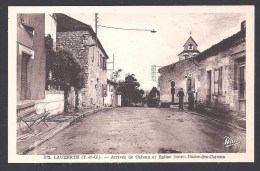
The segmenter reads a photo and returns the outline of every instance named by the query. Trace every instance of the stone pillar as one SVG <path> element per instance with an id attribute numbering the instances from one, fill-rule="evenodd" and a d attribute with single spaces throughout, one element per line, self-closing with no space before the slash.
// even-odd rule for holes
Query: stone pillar
<path id="1" fill-rule="evenodd" d="M 77 110 L 81 110 L 82 108 L 82 94 L 80 90 L 78 90 L 77 93 L 77 99 L 76 108 Z"/>
<path id="2" fill-rule="evenodd" d="M 88 106 L 88 104 L 87 99 L 88 101 L 87 97 L 88 93 L 87 95 L 87 88 L 82 88 L 81 90 L 82 102 L 82 106 L 83 108 Z"/>
<path id="3" fill-rule="evenodd" d="M 68 107 L 68 112 L 73 112 L 75 110 L 76 104 L 76 94 L 73 86 L 71 86 L 70 88 L 70 92 L 69 90 L 67 97 Z"/>

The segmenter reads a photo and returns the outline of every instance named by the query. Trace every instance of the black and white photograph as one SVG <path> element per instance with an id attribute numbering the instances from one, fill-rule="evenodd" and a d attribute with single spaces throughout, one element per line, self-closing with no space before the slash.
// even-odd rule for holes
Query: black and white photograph
<path id="1" fill-rule="evenodd" d="M 109 7 L 24 7 L 9 7 L 8 19 L 9 67 L 8 140 L 9 163 L 23 162 L 27 163 L 80 162 L 232 162 L 254 162 L 254 18 L 254 6 L 197 6 Z"/>

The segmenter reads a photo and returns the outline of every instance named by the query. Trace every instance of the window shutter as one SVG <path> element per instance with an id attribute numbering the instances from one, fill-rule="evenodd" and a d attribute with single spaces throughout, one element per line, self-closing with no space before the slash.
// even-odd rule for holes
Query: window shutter
<path id="1" fill-rule="evenodd" d="M 235 62 L 234 67 L 234 90 L 238 90 L 238 86 L 237 83 L 238 85 L 237 81 L 238 83 L 237 73 L 238 75 L 237 70 L 237 65 Z"/>
<path id="2" fill-rule="evenodd" d="M 218 94 L 220 94 L 221 96 L 222 92 L 222 67 L 219 68 L 218 79 Z"/>
<path id="3" fill-rule="evenodd" d="M 215 69 L 214 72 L 214 94 L 218 94 L 218 77 L 219 73 L 218 75 L 218 69 Z"/>
<path id="4" fill-rule="evenodd" d="M 33 27 L 32 24 L 32 19 L 33 21 L 32 15 L 28 14 L 22 14 L 21 20 L 22 24 L 27 25 L 25 26 Z"/>
<path id="5" fill-rule="evenodd" d="M 101 54 L 100 55 L 100 68 L 104 67 L 103 66 L 103 58 Z"/>

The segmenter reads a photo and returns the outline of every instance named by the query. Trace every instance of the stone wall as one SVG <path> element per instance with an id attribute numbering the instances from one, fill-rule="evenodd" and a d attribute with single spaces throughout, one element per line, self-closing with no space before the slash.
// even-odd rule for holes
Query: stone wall
<path id="1" fill-rule="evenodd" d="M 44 111 L 49 112 L 50 112 L 50 115 L 56 115 L 64 112 L 64 91 L 57 91 L 51 90 L 53 91 L 45 91 L 45 99 L 40 100 L 36 101 L 35 102 L 36 113 L 39 114 L 44 113 Z"/>
<path id="2" fill-rule="evenodd" d="M 175 96 L 173 101 L 178 102 L 177 92 L 182 88 L 183 88 L 185 94 L 184 101 L 186 102 L 188 98 L 187 95 L 187 84 L 188 74 L 193 81 L 195 81 L 195 77 L 197 69 L 197 66 L 193 63 L 193 59 L 192 58 L 188 58 L 188 59 L 183 60 L 164 67 L 160 69 L 159 85 L 160 87 L 160 101 L 163 102 L 170 102 L 172 101 L 171 88 L 171 81 L 175 81 Z M 196 92 L 196 88 L 195 86 L 195 90 Z"/>

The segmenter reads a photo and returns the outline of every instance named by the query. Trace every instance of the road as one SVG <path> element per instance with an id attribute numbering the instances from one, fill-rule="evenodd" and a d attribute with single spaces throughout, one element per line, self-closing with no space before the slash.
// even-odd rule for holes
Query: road
<path id="1" fill-rule="evenodd" d="M 227 125 L 198 115 L 192 114 L 188 111 L 179 111 L 175 109 L 159 108 L 115 108 L 104 112 L 100 112 L 82 119 L 80 121 L 64 130 L 29 153 L 27 154 L 103 154 L 109 154 L 144 153 L 221 153 L 246 152 L 246 137 L 245 132 L 233 127 Z M 228 147 L 224 146 L 225 136 L 232 138 L 239 138 L 239 144 L 232 145 Z"/>

